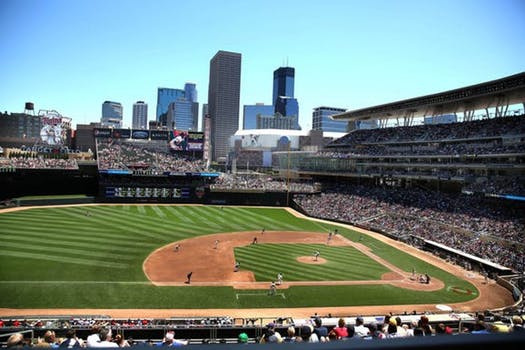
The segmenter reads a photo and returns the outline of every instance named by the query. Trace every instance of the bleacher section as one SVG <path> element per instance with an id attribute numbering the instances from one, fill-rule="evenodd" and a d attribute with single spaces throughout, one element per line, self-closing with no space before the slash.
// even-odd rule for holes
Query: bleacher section
<path id="1" fill-rule="evenodd" d="M 340 183 L 331 187 L 325 186 L 320 194 L 298 195 L 294 197 L 295 201 L 309 216 L 352 223 L 376 231 L 385 232 L 394 237 L 411 242 L 414 238 L 435 241 L 518 271 L 524 271 L 525 240 L 523 236 L 525 229 L 525 220 L 523 206 L 515 206 L 509 203 L 505 204 L 500 202 L 494 203 L 478 197 L 459 194 L 450 194 L 428 191 L 416 188 L 408 189 L 384 186 L 369 186 Z"/>

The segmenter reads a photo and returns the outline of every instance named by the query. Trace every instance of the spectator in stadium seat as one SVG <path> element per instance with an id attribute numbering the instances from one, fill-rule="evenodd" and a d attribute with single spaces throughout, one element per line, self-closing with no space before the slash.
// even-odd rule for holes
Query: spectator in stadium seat
<path id="1" fill-rule="evenodd" d="M 314 319 L 315 326 L 314 328 L 314 332 L 317 336 L 318 337 L 320 342 L 324 342 L 328 341 L 328 329 L 324 326 L 322 324 L 322 319 L 318 317 Z"/>
<path id="2" fill-rule="evenodd" d="M 364 325 L 364 321 L 362 317 L 357 317 L 355 321 L 355 325 L 354 330 L 355 330 L 354 337 L 357 338 L 363 338 L 368 336 L 370 332 L 369 328 L 365 326 Z"/>
<path id="3" fill-rule="evenodd" d="M 297 338 L 295 332 L 295 327 L 293 326 L 289 326 L 287 329 L 287 333 L 286 337 L 283 338 L 283 342 L 286 343 L 292 343 L 296 342 Z"/>
<path id="4" fill-rule="evenodd" d="M 512 318 L 512 325 L 513 323 L 512 331 L 515 332 L 524 332 L 525 330 L 524 326 L 523 325 L 523 318 L 518 315 L 514 315 Z"/>
<path id="5" fill-rule="evenodd" d="M 389 323 L 387 327 L 386 338 L 399 338 L 400 336 L 397 332 L 397 321 L 396 323 L 395 319 L 390 319 Z"/>
<path id="6" fill-rule="evenodd" d="M 25 343 L 24 336 L 20 333 L 15 333 L 8 337 L 8 339 L 6 345 L 7 348 L 21 348 L 25 346 L 26 345 Z"/>
<path id="7" fill-rule="evenodd" d="M 423 314 L 420 318 L 420 319 L 418 322 L 418 327 L 422 328 L 426 336 L 429 336 L 434 334 L 434 330 L 430 324 L 429 321 L 428 317 L 424 315 Z"/>
<path id="8" fill-rule="evenodd" d="M 115 343 L 120 347 L 129 347 L 131 346 L 128 341 L 124 338 L 122 334 L 118 333 L 120 334 L 116 334 L 115 339 Z"/>
<path id="9" fill-rule="evenodd" d="M 368 336 L 363 339 L 384 339 L 385 337 L 384 333 L 379 329 L 377 324 L 374 322 L 373 322 L 368 325 L 369 332 L 369 336 Z"/>
<path id="10" fill-rule="evenodd" d="M 471 334 L 489 334 L 491 333 L 483 321 L 478 320 L 475 324 L 474 327 L 474 328 L 471 332 Z"/>
<path id="11" fill-rule="evenodd" d="M 36 347 L 53 348 L 58 348 L 59 346 L 56 339 L 56 335 L 54 331 L 50 330 L 49 330 L 45 332 L 43 339 L 39 337 L 37 342 Z"/>
<path id="12" fill-rule="evenodd" d="M 168 331 L 165 335 L 163 341 L 157 344 L 157 346 L 181 346 L 188 345 L 188 341 L 175 339 L 175 331 Z"/>
<path id="13" fill-rule="evenodd" d="M 76 336 L 76 330 L 71 328 L 67 330 L 65 339 L 60 343 L 59 347 L 62 348 L 79 348 L 83 346 L 83 343 L 81 339 Z"/>
<path id="14" fill-rule="evenodd" d="M 91 333 L 86 339 L 86 340 L 87 347 L 96 347 L 97 345 L 100 341 L 101 340 L 99 336 L 100 328 L 101 327 L 97 324 L 94 324 L 91 329 Z"/>
<path id="15" fill-rule="evenodd" d="M 99 348 L 104 348 L 119 347 L 116 343 L 112 341 L 112 332 L 110 328 L 101 328 L 99 332 L 99 334 L 100 342 L 96 343 L 90 346 L 92 347 Z"/>
<path id="16" fill-rule="evenodd" d="M 338 325 L 332 329 L 331 333 L 333 332 L 335 335 L 336 339 L 341 339 L 346 338 L 349 336 L 348 331 L 345 320 L 342 318 L 341 317 L 338 321 Z"/>

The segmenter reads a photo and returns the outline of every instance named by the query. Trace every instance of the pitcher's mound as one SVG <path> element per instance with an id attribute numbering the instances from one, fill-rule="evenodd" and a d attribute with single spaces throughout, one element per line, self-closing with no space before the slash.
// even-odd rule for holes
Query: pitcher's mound
<path id="1" fill-rule="evenodd" d="M 327 260 L 323 258 L 319 257 L 317 258 L 317 262 L 314 257 L 310 256 L 300 256 L 302 257 L 298 257 L 296 260 L 302 263 L 309 264 L 323 264 L 327 262 Z"/>

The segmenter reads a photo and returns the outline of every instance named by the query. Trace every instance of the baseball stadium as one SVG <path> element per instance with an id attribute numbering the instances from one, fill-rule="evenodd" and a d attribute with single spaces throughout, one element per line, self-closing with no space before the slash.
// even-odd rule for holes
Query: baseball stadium
<path id="1" fill-rule="evenodd" d="M 0 345 L 6 345 L 7 337 L 19 331 L 34 345 L 40 337 L 69 337 L 72 329 L 80 340 L 101 329 L 109 329 L 130 345 L 148 345 L 174 337 L 184 345 L 284 342 L 286 337 L 308 341 L 314 334 L 321 341 L 338 339 L 337 328 L 353 333 L 368 328 L 361 338 L 380 338 L 396 332 L 403 339 L 416 334 L 511 333 L 522 326 L 525 255 L 525 72 L 480 84 L 338 114 L 333 119 L 354 122 L 374 122 L 378 128 L 355 129 L 337 138 L 291 135 L 266 138 L 276 144 L 245 148 L 235 141 L 225 163 L 207 162 L 207 132 L 115 129 L 93 126 L 71 132 L 69 120 L 58 115 L 1 114 L 0 157 Z M 53 143 L 37 135 L 32 139 L 19 139 L 7 126 L 17 118 L 33 124 L 35 130 L 55 129 Z M 524 339 L 488 337 L 487 343 L 517 346 Z M 394 347 L 424 346 L 399 338 Z M 349 347 L 343 342 L 330 342 L 332 348 Z M 433 346 L 450 344 L 438 339 Z M 354 342 L 351 347 L 373 346 Z M 437 116 L 448 116 L 446 123 Z"/>

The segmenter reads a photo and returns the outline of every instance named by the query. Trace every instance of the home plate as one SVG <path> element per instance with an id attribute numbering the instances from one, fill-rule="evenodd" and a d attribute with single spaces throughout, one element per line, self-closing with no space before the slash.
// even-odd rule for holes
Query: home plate
<path id="1" fill-rule="evenodd" d="M 450 306 L 441 304 L 437 304 L 439 305 L 436 305 L 436 308 L 442 311 L 452 311 L 452 308 Z"/>

